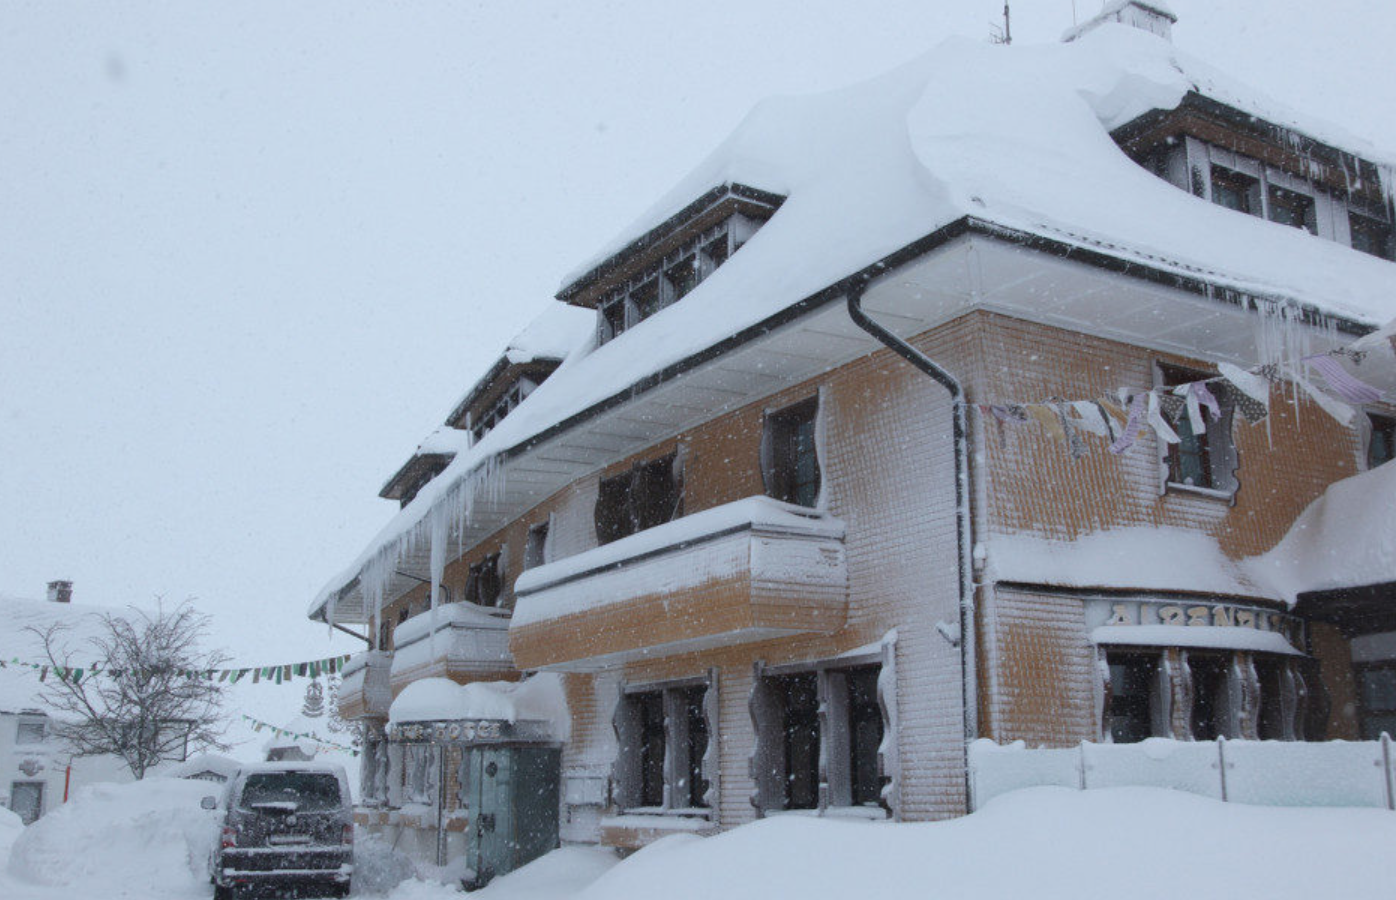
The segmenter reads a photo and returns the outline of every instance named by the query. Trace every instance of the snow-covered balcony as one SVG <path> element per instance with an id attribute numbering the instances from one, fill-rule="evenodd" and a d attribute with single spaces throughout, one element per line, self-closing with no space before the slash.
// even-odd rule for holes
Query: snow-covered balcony
<path id="1" fill-rule="evenodd" d="M 483 608 L 471 603 L 462 602 L 448 604 L 422 612 L 398 625 L 394 632 L 395 651 L 392 658 L 391 686 L 397 692 L 409 683 L 425 677 L 447 677 L 459 680 L 495 680 L 514 672 L 508 645 L 508 611 Z"/>
<path id="2" fill-rule="evenodd" d="M 386 718 L 392 699 L 389 674 L 392 661 L 392 654 L 384 651 L 367 651 L 352 656 L 343 667 L 341 681 L 336 698 L 340 716 L 347 720 L 369 717 Z"/>
<path id="3" fill-rule="evenodd" d="M 585 672 L 618 662 L 801 634 L 833 633 L 846 622 L 848 585 L 843 523 L 818 511 L 762 497 L 750 497 L 661 525 L 586 552 L 522 573 L 515 585 L 517 603 L 510 631 L 510 647 L 519 668 Z"/>

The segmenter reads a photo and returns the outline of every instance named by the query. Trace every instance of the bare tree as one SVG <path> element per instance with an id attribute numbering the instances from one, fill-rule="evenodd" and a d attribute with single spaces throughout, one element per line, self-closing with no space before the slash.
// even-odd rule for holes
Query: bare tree
<path id="1" fill-rule="evenodd" d="M 136 609 L 119 615 L 102 614 L 100 631 L 78 648 L 63 640 L 69 626 L 59 622 L 45 629 L 29 629 L 39 637 L 55 677 L 46 681 L 45 699 L 55 712 L 54 735 L 66 741 L 76 756 L 115 755 L 122 759 L 137 779 L 162 760 L 183 758 L 191 750 L 228 750 L 220 739 L 226 726 L 220 713 L 224 686 L 211 675 L 228 660 L 221 652 L 203 652 L 199 646 L 210 620 L 187 601 L 167 612 L 161 604 L 153 615 Z"/>

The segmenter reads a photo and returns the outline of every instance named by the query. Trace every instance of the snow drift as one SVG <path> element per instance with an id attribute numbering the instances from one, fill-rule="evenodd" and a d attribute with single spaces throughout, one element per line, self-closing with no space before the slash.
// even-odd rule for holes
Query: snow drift
<path id="1" fill-rule="evenodd" d="M 111 897 L 112 885 L 135 891 L 134 896 L 184 895 L 208 890 L 208 861 L 217 836 L 218 814 L 199 808 L 202 798 L 218 792 L 209 782 L 156 778 L 125 785 L 97 784 L 80 790 L 72 801 L 55 809 L 24 830 L 12 848 L 8 870 L 14 876 L 44 885 L 92 891 Z"/>

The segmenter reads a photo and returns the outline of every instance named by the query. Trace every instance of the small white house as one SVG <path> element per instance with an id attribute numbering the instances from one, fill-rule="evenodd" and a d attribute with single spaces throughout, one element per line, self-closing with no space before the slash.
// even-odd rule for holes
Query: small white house
<path id="1" fill-rule="evenodd" d="M 43 701 L 43 682 L 54 675 L 33 665 L 45 663 L 39 633 L 58 622 L 67 626 L 64 642 L 78 651 L 85 646 L 89 638 L 101 632 L 101 609 L 71 605 L 72 583 L 67 581 L 49 582 L 47 600 L 35 600 L 0 594 L 0 620 L 6 623 L 0 635 L 0 727 L 0 805 L 15 811 L 27 825 L 64 801 L 80 786 L 98 782 L 130 782 L 133 776 L 121 760 L 112 756 L 75 758 L 69 749 L 52 735 L 53 720 Z"/>

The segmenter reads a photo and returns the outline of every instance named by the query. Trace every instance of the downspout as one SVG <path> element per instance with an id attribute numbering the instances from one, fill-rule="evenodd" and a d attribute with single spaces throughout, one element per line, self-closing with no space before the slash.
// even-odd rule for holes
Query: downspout
<path id="1" fill-rule="evenodd" d="M 870 318 L 861 307 L 863 285 L 857 285 L 847 293 L 847 311 L 853 323 L 941 385 L 950 393 L 953 415 L 957 542 L 959 574 L 959 644 L 962 672 L 963 707 L 963 729 L 962 756 L 964 768 L 966 810 L 970 808 L 972 787 L 969 766 L 969 743 L 978 737 L 978 712 L 977 669 L 973 571 L 971 555 L 973 545 L 970 494 L 967 414 L 963 388 L 956 378 L 924 354 Z"/>

